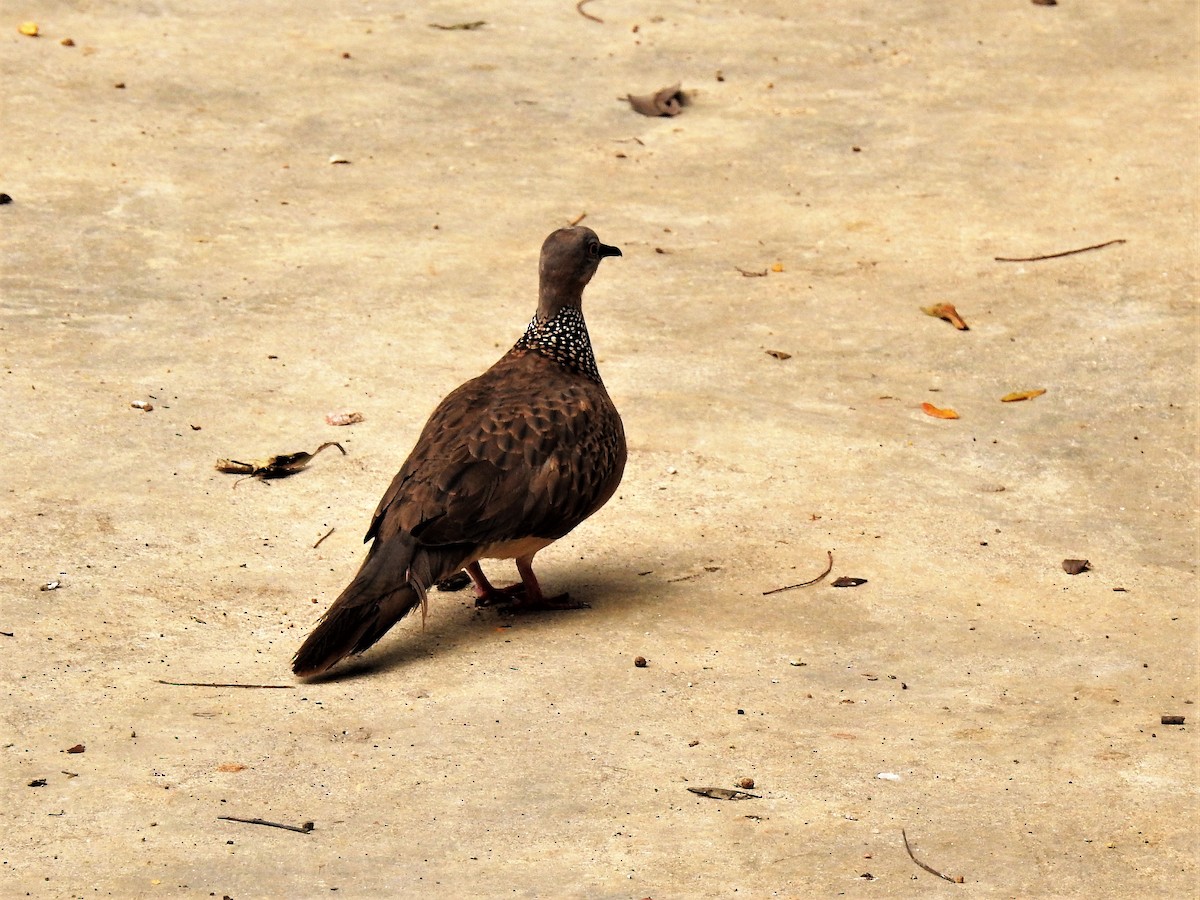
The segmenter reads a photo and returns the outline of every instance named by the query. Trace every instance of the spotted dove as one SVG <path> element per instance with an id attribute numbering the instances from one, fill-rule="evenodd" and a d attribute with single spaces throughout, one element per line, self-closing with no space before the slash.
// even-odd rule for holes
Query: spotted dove
<path id="1" fill-rule="evenodd" d="M 480 606 L 510 598 L 519 608 L 573 608 L 567 595 L 545 597 L 531 568 L 534 555 L 596 512 L 617 490 L 627 457 L 622 422 L 599 376 L 581 308 L 582 293 L 603 258 L 622 255 L 618 248 L 602 244 L 590 228 L 558 229 L 545 240 L 541 252 L 538 308 L 521 339 L 490 369 L 451 392 L 432 413 L 417 442 L 377 508 L 365 539 L 372 544 L 358 574 L 329 608 L 293 658 L 293 671 L 302 677 L 322 673 L 347 656 L 364 652 L 416 606 L 425 606 L 428 589 L 464 567 L 474 580 Z M 522 583 L 506 589 L 493 588 L 478 565 L 484 559 L 515 559 Z"/>

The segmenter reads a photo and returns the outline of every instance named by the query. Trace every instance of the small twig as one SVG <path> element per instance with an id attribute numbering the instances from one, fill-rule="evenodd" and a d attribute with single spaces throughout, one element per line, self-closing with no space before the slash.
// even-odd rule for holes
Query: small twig
<path id="1" fill-rule="evenodd" d="M 269 689 L 294 689 L 295 685 L 244 684 L 238 683 L 208 683 L 186 682 L 173 682 L 160 679 L 155 679 L 158 683 L 170 686 L 185 686 L 219 688 Z"/>
<path id="2" fill-rule="evenodd" d="M 583 6 L 592 0 L 580 0 L 576 4 L 575 8 L 580 15 L 592 21 L 603 24 L 603 20 L 598 17 L 587 12 L 583 8 Z"/>
<path id="3" fill-rule="evenodd" d="M 902 829 L 902 836 L 905 848 L 911 859 L 922 869 L 944 880 L 954 883 L 963 884 L 964 880 L 963 876 L 949 876 L 938 871 L 916 858 L 910 846 L 904 829 Z"/>
<path id="4" fill-rule="evenodd" d="M 813 585 L 822 581 L 830 574 L 833 564 L 832 551 L 827 551 L 828 560 L 828 564 L 826 568 L 821 574 L 814 578 L 804 582 L 777 588 L 763 592 L 764 596 L 799 588 Z"/>
<path id="5" fill-rule="evenodd" d="M 745 277 L 764 277 L 768 275 L 768 270 L 763 270 L 760 272 L 746 270 L 738 266 L 734 266 L 735 269 Z"/>
<path id="6" fill-rule="evenodd" d="M 6 636 L 9 637 L 13 637 L 16 635 L 12 632 L 10 632 L 0 631 L 0 635 Z"/>
<path id="7" fill-rule="evenodd" d="M 218 820 L 224 820 L 247 824 L 267 826 L 304 834 L 308 834 L 312 832 L 315 826 L 314 822 L 310 821 L 306 822 L 301 826 L 295 826 L 271 821 L 259 818 L 245 818 L 230 816 L 218 816 Z"/>
<path id="8" fill-rule="evenodd" d="M 587 215 L 586 210 L 574 219 L 569 222 L 569 226 L 572 227 L 576 226 L 585 219 Z"/>
<path id="9" fill-rule="evenodd" d="M 1113 245 L 1126 243 L 1126 239 L 1117 239 L 1081 248 L 1056 253 L 1019 258 L 1001 257 L 994 257 L 994 261 L 1013 262 L 1030 262 L 1058 258 L 1104 248 Z"/>
<path id="10" fill-rule="evenodd" d="M 335 531 L 335 527 L 331 527 L 328 532 L 327 532 L 313 545 L 312 549 L 316 549 L 323 542 Z"/>

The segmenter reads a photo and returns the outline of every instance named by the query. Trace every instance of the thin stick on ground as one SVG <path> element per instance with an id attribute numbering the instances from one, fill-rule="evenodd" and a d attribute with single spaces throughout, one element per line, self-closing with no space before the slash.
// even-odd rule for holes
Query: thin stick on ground
<path id="1" fill-rule="evenodd" d="M 828 564 L 825 570 L 820 574 L 814 578 L 804 582 L 777 588 L 763 592 L 764 596 L 813 585 L 818 583 L 825 579 L 831 572 L 833 565 L 832 551 L 827 551 L 828 560 Z"/>
<path id="2" fill-rule="evenodd" d="M 301 826 L 295 826 L 283 823 L 279 823 L 259 818 L 245 818 L 230 816 L 218 816 L 218 820 L 224 820 L 247 824 L 259 825 L 277 828 L 303 834 L 307 834 L 311 833 L 315 826 L 314 822 L 306 822 Z"/>
<path id="3" fill-rule="evenodd" d="M 963 876 L 949 876 L 938 871 L 916 858 L 910 846 L 904 829 L 901 830 L 904 845 L 906 850 L 911 859 L 921 868 L 929 873 L 949 882 L 960 884 L 965 882 Z"/>
<path id="4" fill-rule="evenodd" d="M 570 221 L 569 224 L 570 227 L 574 227 L 580 224 L 587 215 L 586 211 Z"/>
<path id="5" fill-rule="evenodd" d="M 576 4 L 575 8 L 580 15 L 592 21 L 603 24 L 603 20 L 598 17 L 587 12 L 582 7 L 587 3 L 591 2 L 591 0 L 580 0 Z"/>
<path id="6" fill-rule="evenodd" d="M 180 686 L 222 688 L 263 689 L 294 689 L 296 685 L 242 684 L 244 683 L 214 683 L 192 682 L 173 682 L 160 679 L 155 679 L 158 683 L 170 686 Z"/>
<path id="7" fill-rule="evenodd" d="M 1089 246 L 1056 253 L 1016 258 L 995 256 L 994 261 L 1013 262 L 1028 262 L 1045 260 L 1064 257 L 1099 249 L 1113 245 L 1126 243 L 1126 239 L 1117 239 Z"/>
<path id="8" fill-rule="evenodd" d="M 321 543 L 325 541 L 328 537 L 334 533 L 336 527 L 331 527 L 322 537 L 318 539 L 316 543 L 313 545 L 312 549 L 315 549 L 319 547 Z"/>

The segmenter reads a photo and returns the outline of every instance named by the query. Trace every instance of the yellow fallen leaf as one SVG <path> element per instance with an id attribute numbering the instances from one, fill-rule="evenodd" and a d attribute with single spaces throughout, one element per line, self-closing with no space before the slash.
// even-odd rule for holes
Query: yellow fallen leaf
<path id="1" fill-rule="evenodd" d="M 957 330 L 969 330 L 969 326 L 961 317 L 953 305 L 948 303 L 942 303 L 931 306 L 921 307 L 922 311 L 927 315 L 950 322 Z"/>
<path id="2" fill-rule="evenodd" d="M 1028 400 L 1042 395 L 1046 393 L 1046 389 L 1035 389 L 1023 391 L 1012 392 L 1005 395 L 1001 398 L 1001 402 L 1012 402 Z"/>
<path id="3" fill-rule="evenodd" d="M 948 408 L 939 408 L 926 402 L 921 404 L 921 410 L 928 415 L 936 418 L 945 419 L 958 419 L 959 415 L 955 410 Z"/>
<path id="4" fill-rule="evenodd" d="M 17 27 L 20 34 L 32 37 L 35 37 L 39 35 L 39 27 L 36 22 L 29 21 L 23 22 Z"/>

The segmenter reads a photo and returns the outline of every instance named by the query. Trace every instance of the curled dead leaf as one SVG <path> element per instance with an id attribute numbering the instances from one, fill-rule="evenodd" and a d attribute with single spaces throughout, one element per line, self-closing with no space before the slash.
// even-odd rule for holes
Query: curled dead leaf
<path id="1" fill-rule="evenodd" d="M 765 353 L 779 360 L 786 360 L 791 358 L 792 354 L 778 350 L 766 350 Z"/>
<path id="2" fill-rule="evenodd" d="M 1090 568 L 1090 561 L 1082 559 L 1064 559 L 1062 563 L 1062 568 L 1067 574 L 1076 575 L 1086 571 Z"/>
<path id="3" fill-rule="evenodd" d="M 929 416 L 942 419 L 958 419 L 959 415 L 954 409 L 948 408 L 939 408 L 925 401 L 921 406 L 922 411 Z"/>
<path id="4" fill-rule="evenodd" d="M 621 99 L 627 100 L 635 111 L 643 115 L 651 117 L 672 117 L 681 113 L 683 107 L 687 102 L 686 96 L 681 90 L 681 83 L 677 83 L 651 94 L 636 96 L 631 94 Z"/>
<path id="5" fill-rule="evenodd" d="M 868 579 L 848 576 L 841 576 L 830 583 L 832 587 L 846 588 L 847 587 L 856 587 L 866 583 Z"/>
<path id="6" fill-rule="evenodd" d="M 688 787 L 687 790 L 697 795 L 714 799 L 727 800 L 761 799 L 759 795 L 752 794 L 739 790 L 735 790 L 717 787 L 710 787 L 700 788 Z"/>
<path id="7" fill-rule="evenodd" d="M 339 411 L 326 414 L 325 419 L 326 423 L 332 426 L 345 426 L 360 423 L 364 421 L 364 417 L 362 413 L 354 411 Z"/>
<path id="8" fill-rule="evenodd" d="M 1023 391 L 1011 392 L 1000 398 L 1001 402 L 1015 402 L 1027 400 L 1040 396 L 1046 393 L 1046 389 L 1033 389 Z"/>
<path id="9" fill-rule="evenodd" d="M 222 472 L 240 474 L 250 477 L 258 477 L 262 479 L 285 477 L 301 470 L 318 454 L 330 446 L 335 447 L 345 456 L 345 449 L 337 442 L 324 442 L 312 453 L 302 452 L 278 455 L 263 459 L 246 462 L 230 459 L 219 459 L 215 467 Z"/>
<path id="10" fill-rule="evenodd" d="M 969 330 L 969 327 L 959 314 L 953 305 L 948 303 L 942 303 L 931 306 L 921 307 L 922 311 L 929 316 L 942 319 L 951 323 L 957 330 Z"/>

